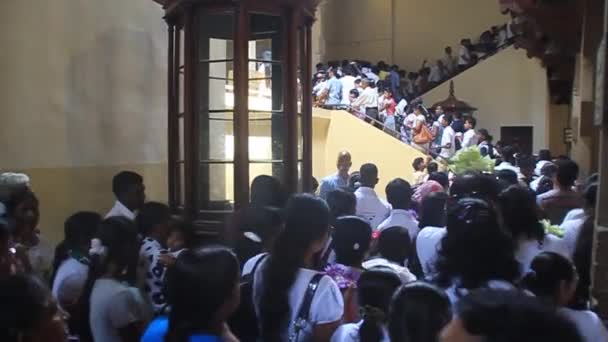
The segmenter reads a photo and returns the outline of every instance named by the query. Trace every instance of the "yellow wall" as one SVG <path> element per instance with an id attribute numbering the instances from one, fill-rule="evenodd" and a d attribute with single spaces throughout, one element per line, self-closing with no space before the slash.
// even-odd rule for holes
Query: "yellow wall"
<path id="1" fill-rule="evenodd" d="M 501 139 L 500 134 L 500 126 L 533 126 L 533 152 L 549 147 L 549 136 L 547 132 L 548 94 L 546 71 L 537 60 L 527 58 L 525 51 L 509 48 L 468 70 L 454 78 L 456 97 L 469 103 L 479 109 L 475 114 L 477 121 L 477 128 L 486 128 L 494 138 L 495 142 Z M 423 98 L 424 102 L 429 106 L 446 98 L 449 93 L 449 82 L 426 94 Z"/>
<path id="2" fill-rule="evenodd" d="M 492 26 L 507 23 L 508 17 L 500 14 L 498 1 L 490 0 L 462 0 L 458 1 L 440 0 L 327 0 L 321 12 L 324 41 L 324 60 L 335 60 L 360 58 L 375 61 L 383 60 L 393 62 L 409 70 L 418 69 L 425 58 L 431 61 L 442 56 L 444 47 L 450 45 L 457 50 L 461 38 L 478 38 L 481 33 Z"/>
<path id="3" fill-rule="evenodd" d="M 315 109 L 313 127 L 313 153 L 313 166 L 314 176 L 319 180 L 326 176 L 336 172 L 336 159 L 339 152 L 345 150 L 351 153 L 353 160 L 352 172 L 358 170 L 362 164 L 370 162 L 378 165 L 380 181 L 376 189 L 380 196 L 385 197 L 384 190 L 388 182 L 398 177 L 413 182 L 413 175 L 412 162 L 417 157 L 425 157 L 420 152 L 379 130 L 372 127 L 368 124 L 345 111 L 329 111 L 321 109 Z"/>
<path id="4" fill-rule="evenodd" d="M 101 1 L 67 0 L 40 1 L 32 0 L 0 0 L 0 21 L 6 29 L 0 31 L 0 40 L 3 44 L 0 60 L 0 100 L 2 121 L 0 125 L 0 170 L 22 170 L 30 175 L 33 187 L 40 197 L 42 213 L 40 227 L 45 235 L 55 242 L 61 237 L 65 218 L 76 210 L 94 210 L 103 213 L 112 205 L 111 178 L 117 171 L 128 169 L 142 173 L 146 179 L 148 199 L 163 201 L 167 200 L 166 150 L 166 76 L 167 30 L 161 7 L 150 0 L 105 0 Z"/>

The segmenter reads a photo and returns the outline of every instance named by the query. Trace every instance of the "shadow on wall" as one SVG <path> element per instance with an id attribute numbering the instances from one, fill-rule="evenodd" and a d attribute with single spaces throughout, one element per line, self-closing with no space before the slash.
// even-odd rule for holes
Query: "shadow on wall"
<path id="1" fill-rule="evenodd" d="M 143 31 L 115 30 L 103 32 L 94 39 L 90 45 L 71 57 L 67 68 L 65 96 L 67 158 L 71 165 L 113 165 L 143 163 L 157 163 L 166 160 L 166 65 L 166 47 L 156 46 L 150 34 Z"/>

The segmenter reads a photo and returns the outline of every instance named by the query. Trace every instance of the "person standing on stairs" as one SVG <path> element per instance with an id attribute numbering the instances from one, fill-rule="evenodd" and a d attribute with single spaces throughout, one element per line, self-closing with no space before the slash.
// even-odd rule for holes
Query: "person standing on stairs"
<path id="1" fill-rule="evenodd" d="M 378 94 L 376 88 L 371 86 L 372 82 L 369 78 L 365 78 L 361 81 L 363 90 L 359 97 L 353 101 L 352 107 L 361 111 L 364 111 L 366 115 L 366 121 L 373 123 L 372 119 L 374 120 L 378 120 L 379 113 L 378 108 Z"/>

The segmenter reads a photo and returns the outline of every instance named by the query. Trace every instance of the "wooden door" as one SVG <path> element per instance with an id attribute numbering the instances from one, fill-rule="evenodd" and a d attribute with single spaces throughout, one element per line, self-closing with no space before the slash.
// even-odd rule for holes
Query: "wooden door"
<path id="1" fill-rule="evenodd" d="M 528 155 L 532 155 L 533 137 L 533 126 L 510 126 L 508 127 L 501 127 L 501 141 L 503 142 L 503 146 L 510 145 L 518 148 L 520 153 L 523 153 Z"/>

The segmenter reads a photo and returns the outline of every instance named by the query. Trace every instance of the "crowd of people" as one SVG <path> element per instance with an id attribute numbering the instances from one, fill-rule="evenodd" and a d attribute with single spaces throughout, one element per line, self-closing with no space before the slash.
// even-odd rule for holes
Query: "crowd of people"
<path id="1" fill-rule="evenodd" d="M 315 105 L 336 108 L 348 108 L 361 117 L 369 117 L 376 120 L 381 120 L 389 119 L 387 126 L 395 131 L 394 124 L 390 120 L 395 113 L 398 106 L 402 113 L 408 103 L 413 101 L 421 95 L 446 80 L 476 64 L 479 60 L 494 53 L 512 41 L 514 36 L 510 28 L 510 23 L 500 26 L 495 26 L 481 34 L 474 44 L 471 39 L 462 39 L 457 56 L 453 52 L 452 47 L 447 46 L 442 57 L 438 59 L 429 66 L 425 59 L 418 71 L 409 72 L 396 65 L 390 65 L 383 61 L 373 64 L 366 61 L 349 61 L 322 63 L 317 64 L 315 74 L 313 78 L 313 87 L 312 91 Z"/>
<path id="2" fill-rule="evenodd" d="M 166 204 L 146 201 L 144 177 L 128 171 L 118 173 L 111 184 L 117 202 L 105 216 L 93 211 L 76 212 L 65 220 L 64 240 L 53 249 L 39 225 L 39 202 L 25 174 L 0 174 L 0 340 L 10 342 L 39 341 L 337 341 L 550 342 L 608 342 L 608 331 L 596 313 L 590 291 L 597 176 L 578 182 L 578 165 L 565 157 L 554 158 L 545 150 L 536 158 L 519 156 L 511 145 L 494 151 L 500 161 L 494 174 L 469 172 L 455 176 L 441 171 L 438 164 L 429 159 L 413 161 L 415 184 L 399 178 L 390 181 L 385 190 L 387 202 L 379 197 L 376 187 L 380 178 L 378 166 L 368 162 L 352 173 L 352 156 L 344 150 L 337 158 L 337 173 L 321 180 L 318 193 L 286 195 L 278 179 L 261 175 L 252 182 L 250 204 L 236 212 L 231 223 L 237 232 L 236 238 L 221 245 L 196 242 L 192 225 L 173 218 Z"/>

